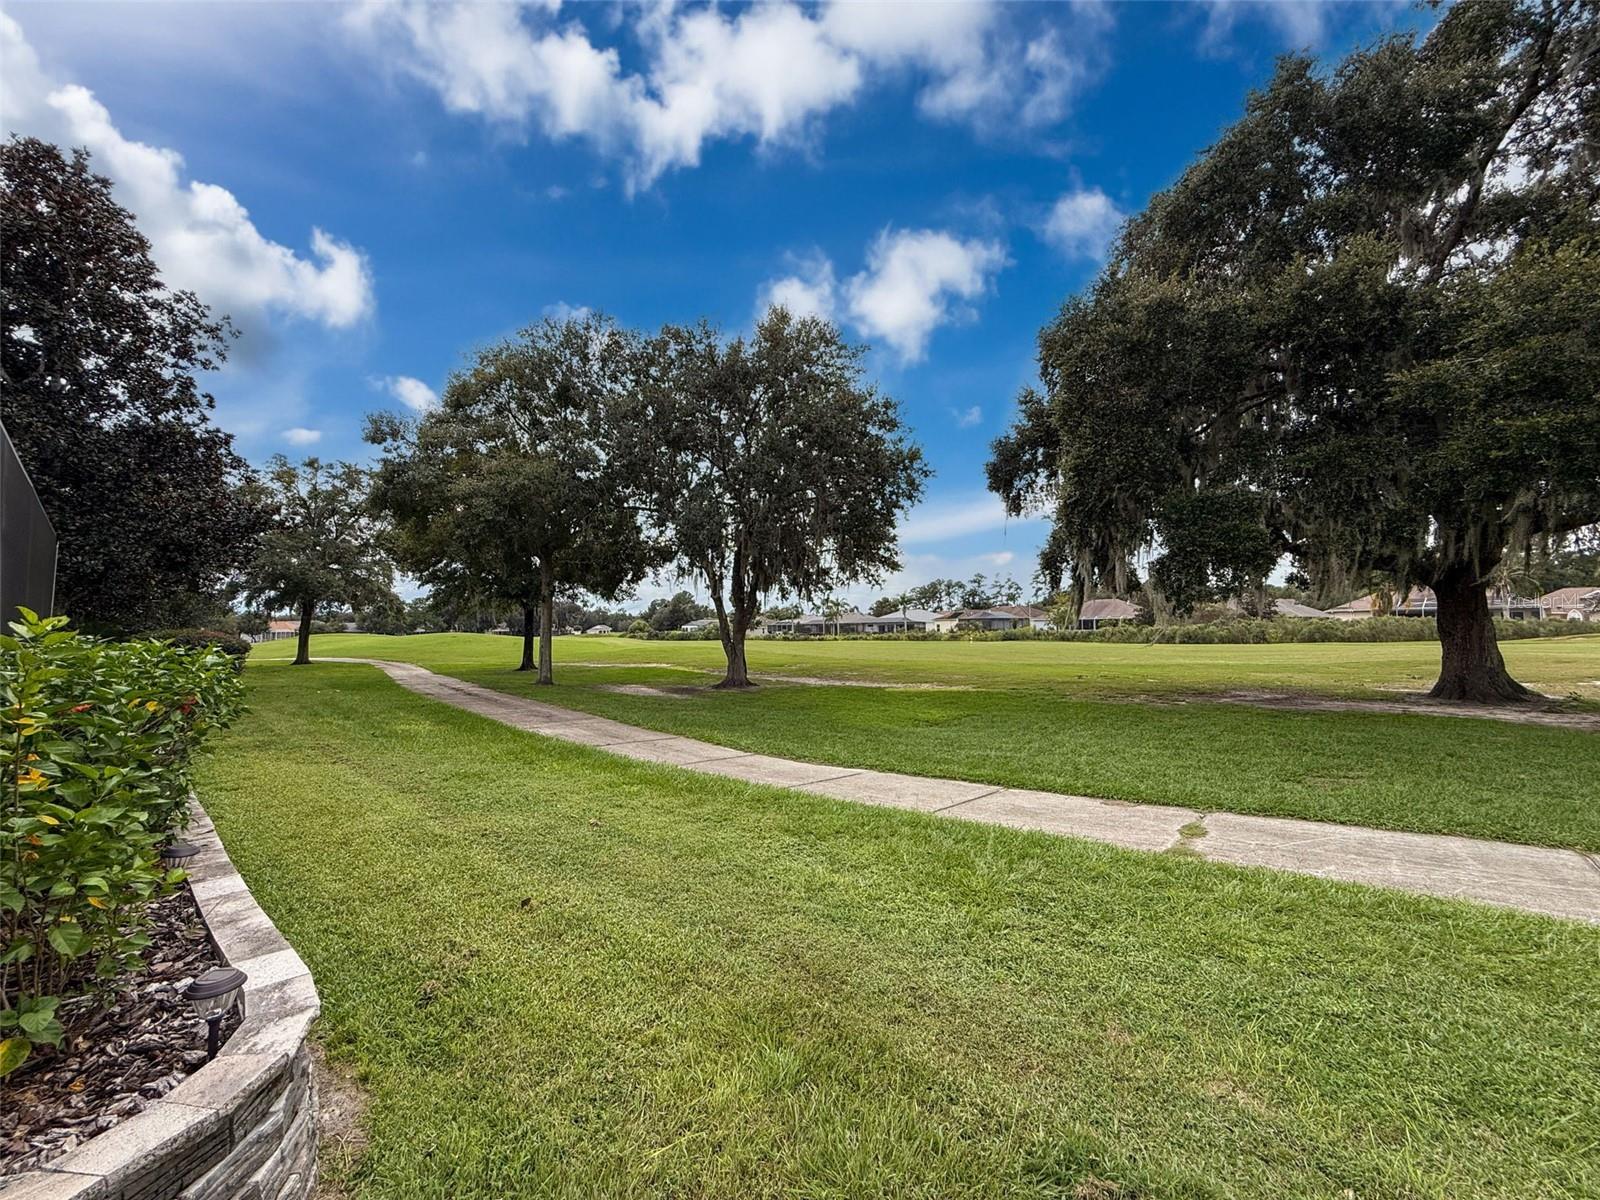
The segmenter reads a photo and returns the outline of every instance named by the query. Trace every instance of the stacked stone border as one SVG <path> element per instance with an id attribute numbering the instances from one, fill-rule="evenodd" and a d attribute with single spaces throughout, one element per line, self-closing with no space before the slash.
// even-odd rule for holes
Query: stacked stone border
<path id="1" fill-rule="evenodd" d="M 188 868 L 193 894 L 217 949 L 226 962 L 247 972 L 246 1017 L 216 1058 L 147 1109 L 38 1170 L 0 1181 L 0 1200 L 307 1200 L 316 1182 L 317 1102 L 306 1038 L 321 1006 L 310 971 L 255 901 L 198 802 L 185 838 L 201 849 Z"/>

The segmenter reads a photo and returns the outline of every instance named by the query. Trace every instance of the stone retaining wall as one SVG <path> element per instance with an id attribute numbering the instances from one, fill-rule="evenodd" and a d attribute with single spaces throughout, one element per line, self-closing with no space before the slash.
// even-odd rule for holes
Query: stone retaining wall
<path id="1" fill-rule="evenodd" d="M 144 1111 L 34 1172 L 0 1180 L 1 1200 L 307 1200 L 316 1179 L 317 1103 L 306 1036 L 321 1007 L 310 971 L 257 904 L 223 848 L 209 819 L 197 805 L 186 838 L 201 849 L 188 868 L 193 893 L 221 957 L 247 973 L 245 1020 L 213 1060 Z"/>

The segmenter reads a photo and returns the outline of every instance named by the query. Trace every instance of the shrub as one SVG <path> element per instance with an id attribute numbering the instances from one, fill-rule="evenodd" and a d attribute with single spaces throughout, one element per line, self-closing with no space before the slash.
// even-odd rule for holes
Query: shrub
<path id="1" fill-rule="evenodd" d="M 201 649 L 213 647 L 232 658 L 236 670 L 242 670 L 246 659 L 251 649 L 251 643 L 238 635 L 212 629 L 191 628 L 161 631 L 148 635 L 153 639 L 167 642 L 175 646 Z"/>
<path id="2" fill-rule="evenodd" d="M 698 630 L 672 630 L 655 634 L 656 640 L 677 641 L 715 641 L 720 640 L 719 626 L 714 622 Z"/>
<path id="3" fill-rule="evenodd" d="M 827 640 L 845 640 L 1072 641 L 1118 644 L 1251 644 L 1438 641 L 1435 619 L 1391 616 L 1345 621 L 1328 618 L 1277 617 L 1266 619 L 1237 616 L 1227 620 L 1152 626 L 1131 621 L 1103 626 L 1096 630 L 1036 630 L 1028 627 L 997 631 L 960 630 L 949 633 L 921 631 L 898 634 L 854 635 L 821 635 Z M 1494 623 L 1499 640 L 1600 634 L 1600 622 L 1580 622 L 1554 619 L 1534 620 L 1510 620 L 1496 617 Z M 819 640 L 818 635 L 782 635 L 774 635 L 772 640 Z M 687 639 L 695 635 L 670 635 Z"/>
<path id="4" fill-rule="evenodd" d="M 1124 644 L 1255 644 L 1433 641 L 1439 640 L 1435 619 L 1391 616 L 1345 621 L 1328 618 L 1277 617 L 1265 619 L 1236 616 L 1228 620 L 1149 626 L 1128 622 L 1104 626 L 1100 629 L 1039 632 L 1024 630 L 969 634 L 975 640 L 1024 640 L 1030 638 Z M 1600 633 L 1600 624 L 1549 620 L 1510 620 L 1495 618 L 1495 628 L 1501 640 Z"/>
<path id="5" fill-rule="evenodd" d="M 649 638 L 652 634 L 653 630 L 648 622 L 641 618 L 633 621 L 629 626 L 627 632 L 628 636 L 636 638 Z"/>
<path id="6" fill-rule="evenodd" d="M 183 872 L 161 870 L 158 850 L 187 820 L 190 760 L 205 738 L 240 712 L 242 685 L 232 659 L 212 646 L 188 647 L 162 641 L 104 642 L 68 631 L 66 617 L 40 619 L 25 610 L 10 636 L 0 636 L 0 702 L 5 714 L 0 740 L 0 1076 L 20 1065 L 37 1044 L 59 1044 L 66 1032 L 56 1010 L 68 990 L 95 990 L 127 968 L 149 940 L 140 928 L 145 903 L 181 882 Z"/>

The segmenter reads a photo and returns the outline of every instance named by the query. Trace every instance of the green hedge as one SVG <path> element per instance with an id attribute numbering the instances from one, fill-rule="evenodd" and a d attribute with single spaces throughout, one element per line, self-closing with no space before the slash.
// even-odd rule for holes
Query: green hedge
<path id="1" fill-rule="evenodd" d="M 720 641 L 719 627 L 714 623 L 699 630 L 689 631 L 682 630 L 660 631 L 651 630 L 647 633 L 634 632 L 630 629 L 627 636 L 643 640 L 678 641 Z"/>
<path id="2" fill-rule="evenodd" d="M 187 820 L 190 760 L 212 731 L 231 722 L 241 710 L 242 684 L 234 660 L 211 645 L 188 647 L 165 641 L 104 642 L 68 630 L 66 617 L 39 618 L 26 611 L 0 642 L 0 934 L 0 1077 L 22 1064 L 40 1044 L 59 1045 L 67 1033 L 56 1012 L 65 994 L 105 989 L 150 944 L 141 927 L 144 906 L 182 881 L 183 873 L 160 868 L 160 849 Z M 80 1019 L 92 1019 L 93 1009 L 78 1008 Z"/>
<path id="3" fill-rule="evenodd" d="M 1055 631 L 1024 629 L 998 631 L 916 632 L 904 634 L 842 635 L 847 638 L 925 641 L 1073 641 L 1124 644 L 1251 644 L 1438 641 L 1435 619 L 1392 616 L 1345 621 L 1328 618 L 1277 617 L 1270 619 L 1244 618 L 1228 621 L 1152 626 L 1127 623 L 1108 625 L 1096 630 Z M 1494 622 L 1500 640 L 1600 634 L 1600 623 L 1559 620 L 1507 620 L 1497 617 Z M 781 635 L 773 640 L 815 640 L 816 637 Z"/>
<path id="4" fill-rule="evenodd" d="M 151 639 L 170 643 L 175 646 L 197 649 L 214 647 L 230 657 L 234 662 L 237 669 L 241 669 L 251 649 L 251 643 L 240 635 L 218 630 L 199 628 L 186 628 L 159 631 L 149 635 Z"/>
<path id="5" fill-rule="evenodd" d="M 1071 631 L 1042 635 L 1050 638 L 1136 644 L 1162 643 L 1183 644 L 1252 644 L 1438 641 L 1438 631 L 1435 619 L 1390 616 L 1344 621 L 1328 618 L 1277 617 L 1272 619 L 1244 618 L 1228 621 L 1160 626 L 1114 625 L 1091 631 Z M 1498 637 L 1502 640 L 1600 633 L 1600 625 L 1560 620 L 1507 620 L 1498 618 L 1494 621 Z M 1006 631 L 989 637 L 1027 636 L 1033 631 Z"/>

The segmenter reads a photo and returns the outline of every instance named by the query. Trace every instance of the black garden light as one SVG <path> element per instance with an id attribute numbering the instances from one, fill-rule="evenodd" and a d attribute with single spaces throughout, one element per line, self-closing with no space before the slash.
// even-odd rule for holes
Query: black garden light
<path id="1" fill-rule="evenodd" d="M 159 865 L 166 870 L 184 866 L 199 853 L 199 848 L 186 842 L 173 842 L 161 848 L 160 853 Z"/>
<path id="2" fill-rule="evenodd" d="M 217 967 L 207 971 L 192 982 L 184 993 L 197 1015 L 207 1021 L 207 1061 L 214 1059 L 220 1047 L 220 1024 L 226 1014 L 236 1006 L 243 1010 L 242 988 L 247 979 L 246 973 L 234 967 Z"/>

